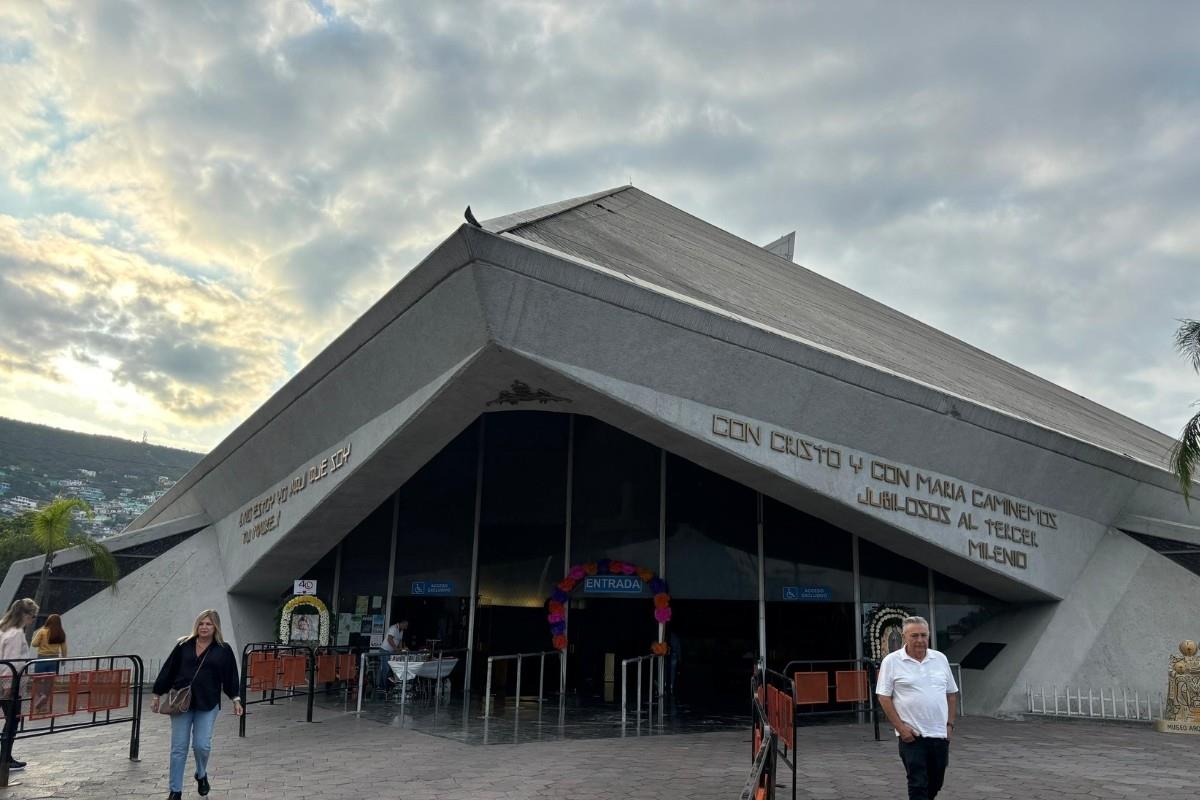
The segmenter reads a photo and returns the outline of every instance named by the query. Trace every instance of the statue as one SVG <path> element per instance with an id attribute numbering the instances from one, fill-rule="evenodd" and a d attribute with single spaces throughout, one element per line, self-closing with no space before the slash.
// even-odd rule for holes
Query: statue
<path id="1" fill-rule="evenodd" d="M 1200 722 L 1200 656 L 1197 656 L 1198 647 L 1196 641 L 1186 640 L 1179 644 L 1180 656 L 1170 655 L 1170 668 L 1168 672 L 1168 689 L 1165 715 L 1167 719 L 1182 722 Z"/>
<path id="2" fill-rule="evenodd" d="M 1200 734 L 1200 660 L 1197 643 L 1191 639 L 1179 643 L 1180 656 L 1170 655 L 1170 667 L 1168 671 L 1168 689 L 1163 719 L 1154 721 L 1154 728 L 1160 732 L 1173 733 Z"/>

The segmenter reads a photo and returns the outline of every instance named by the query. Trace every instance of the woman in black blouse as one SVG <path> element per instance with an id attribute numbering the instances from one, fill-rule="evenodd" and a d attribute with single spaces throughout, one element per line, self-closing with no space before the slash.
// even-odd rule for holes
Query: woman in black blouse
<path id="1" fill-rule="evenodd" d="M 236 654 L 222 637 L 218 612 L 210 609 L 202 612 L 196 619 L 191 633 L 178 641 L 162 668 L 154 684 L 151 707 L 154 712 L 159 712 L 160 697 L 170 690 L 191 686 L 191 699 L 189 711 L 171 715 L 170 775 L 168 800 L 180 800 L 189 739 L 193 749 L 196 766 L 195 777 L 199 794 L 205 797 L 209 792 L 207 769 L 214 723 L 220 710 L 220 696 L 222 691 L 233 700 L 235 715 L 240 716 L 244 713 L 239 692 L 239 680 Z"/>

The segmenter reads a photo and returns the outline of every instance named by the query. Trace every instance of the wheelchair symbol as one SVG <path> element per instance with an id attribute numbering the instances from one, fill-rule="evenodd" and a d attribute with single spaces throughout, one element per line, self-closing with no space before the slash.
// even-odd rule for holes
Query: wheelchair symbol
<path id="1" fill-rule="evenodd" d="M 783 594 L 783 600 L 800 600 L 800 592 L 798 587 L 784 587 Z"/>

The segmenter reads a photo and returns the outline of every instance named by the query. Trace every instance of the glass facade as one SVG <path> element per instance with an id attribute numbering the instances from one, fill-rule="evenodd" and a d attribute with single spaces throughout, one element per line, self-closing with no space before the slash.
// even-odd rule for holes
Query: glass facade
<path id="1" fill-rule="evenodd" d="M 321 596 L 331 600 L 335 582 L 341 588 L 335 604 L 343 627 L 354 632 L 348 643 L 367 646 L 387 622 L 407 619 L 413 646 L 435 638 L 443 648 L 473 647 L 477 665 L 488 655 L 548 650 L 551 646 L 545 602 L 570 565 L 612 557 L 663 573 L 670 585 L 672 620 L 666 629 L 675 657 L 674 683 L 680 697 L 739 693 L 750 666 L 765 643 L 768 666 L 781 670 L 788 662 L 880 657 L 900 643 L 895 618 L 915 614 L 934 620 L 938 647 L 944 651 L 1000 609 L 998 601 L 914 562 L 590 417 L 525 410 L 486 414 L 463 431 L 348 534 L 334 548 L 303 577 L 317 577 Z M 621 659 L 647 653 L 658 632 L 647 588 L 617 592 L 582 584 L 572 594 L 568 609 L 568 684 L 581 694 L 610 698 Z M 759 578 L 761 549 L 764 600 L 760 629 Z M 472 579 L 478 583 L 472 609 Z M 395 536 L 395 559 L 388 560 Z"/>

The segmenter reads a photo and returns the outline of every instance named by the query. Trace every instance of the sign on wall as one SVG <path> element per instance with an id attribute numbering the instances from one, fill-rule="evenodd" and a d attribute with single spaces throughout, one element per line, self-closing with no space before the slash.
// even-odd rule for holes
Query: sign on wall
<path id="1" fill-rule="evenodd" d="M 590 594 L 640 594 L 645 590 L 642 582 L 638 576 L 606 576 L 597 575 L 584 577 L 583 592 Z"/>
<path id="2" fill-rule="evenodd" d="M 783 601 L 806 602 L 823 602 L 832 601 L 832 587 L 824 585 L 806 585 L 802 586 L 784 586 L 782 590 L 782 597 Z"/>
<path id="3" fill-rule="evenodd" d="M 315 580 L 303 579 L 294 581 L 294 595 L 315 595 L 317 590 L 317 583 Z"/>
<path id="4" fill-rule="evenodd" d="M 445 596 L 452 595 L 454 590 L 454 583 L 451 581 L 413 581 L 411 585 L 411 594 L 415 596 Z"/>

